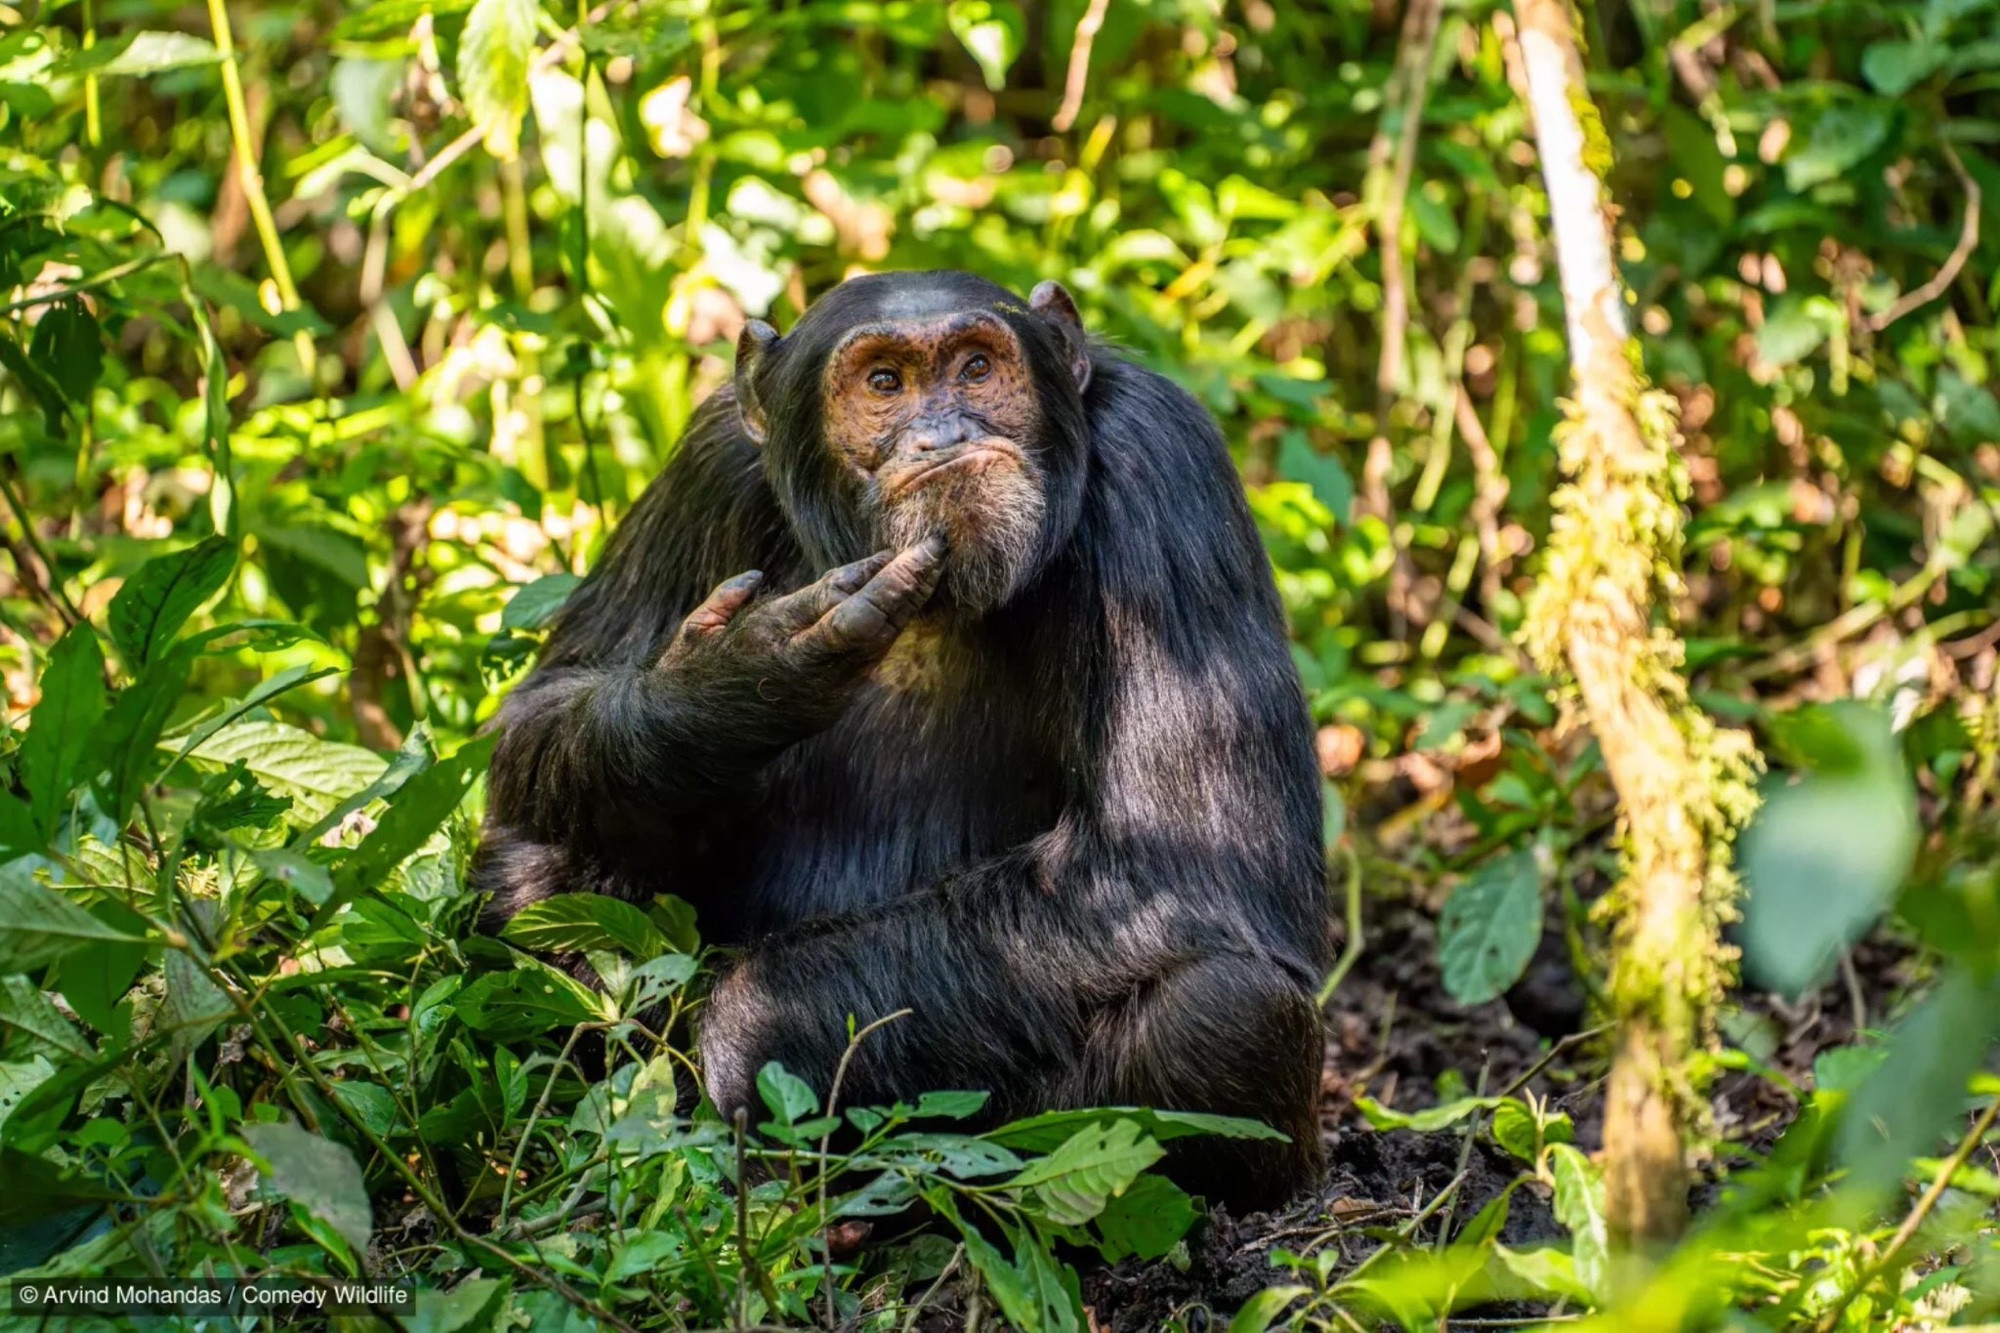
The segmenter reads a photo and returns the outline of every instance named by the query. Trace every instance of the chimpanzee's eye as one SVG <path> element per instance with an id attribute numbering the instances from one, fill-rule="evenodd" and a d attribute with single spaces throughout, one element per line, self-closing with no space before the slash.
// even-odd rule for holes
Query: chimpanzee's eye
<path id="1" fill-rule="evenodd" d="M 901 376 L 895 371 L 885 368 L 879 368 L 869 373 L 868 384 L 874 391 L 884 394 L 891 394 L 901 390 L 903 383 Z"/>
<path id="2" fill-rule="evenodd" d="M 991 371 L 991 366 L 987 357 L 982 354 L 975 354 L 966 363 L 961 372 L 961 378 L 971 382 L 979 382 L 987 378 Z"/>

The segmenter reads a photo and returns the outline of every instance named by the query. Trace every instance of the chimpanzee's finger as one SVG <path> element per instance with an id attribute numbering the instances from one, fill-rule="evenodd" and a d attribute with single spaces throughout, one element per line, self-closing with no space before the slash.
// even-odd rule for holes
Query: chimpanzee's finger
<path id="1" fill-rule="evenodd" d="M 946 544 L 942 535 L 934 535 L 894 556 L 863 588 L 831 609 L 813 629 L 812 636 L 822 647 L 837 653 L 885 651 L 933 594 L 942 575 Z"/>
<path id="2" fill-rule="evenodd" d="M 704 601 L 686 616 L 676 632 L 667 654 L 669 661 L 683 654 L 695 641 L 719 633 L 752 598 L 764 579 L 762 571 L 751 570 L 733 577 L 716 586 Z"/>
<path id="3" fill-rule="evenodd" d="M 866 585 L 890 560 L 892 552 L 883 551 L 859 561 L 834 569 L 806 588 L 774 600 L 763 611 L 770 626 L 786 637 L 793 636 L 811 627 L 835 606 Z"/>

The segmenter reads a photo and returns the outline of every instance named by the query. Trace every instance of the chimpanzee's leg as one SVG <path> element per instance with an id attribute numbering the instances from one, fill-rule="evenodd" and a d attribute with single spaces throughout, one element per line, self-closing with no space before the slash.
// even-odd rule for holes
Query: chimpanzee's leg
<path id="1" fill-rule="evenodd" d="M 1323 1034 L 1316 1001 L 1301 981 L 1264 959 L 1228 953 L 1186 961 L 1135 987 L 1125 999 L 1097 1011 L 1075 1072 L 1059 1098 L 1067 1105 L 1137 1105 L 1160 1109 L 1210 1112 L 1260 1120 L 1290 1136 L 1289 1143 L 1199 1136 L 1168 1145 L 1167 1172 L 1192 1192 L 1229 1199 L 1239 1210 L 1275 1206 L 1319 1174 L 1325 1165 L 1318 1116 Z"/>

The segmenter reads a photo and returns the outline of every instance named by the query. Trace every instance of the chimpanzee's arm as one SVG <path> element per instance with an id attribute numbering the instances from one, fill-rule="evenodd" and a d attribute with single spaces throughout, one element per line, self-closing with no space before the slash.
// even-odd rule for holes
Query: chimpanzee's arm
<path id="1" fill-rule="evenodd" d="M 563 610 L 532 674 L 512 693 L 499 718 L 501 737 L 490 771 L 489 821 L 519 836 L 583 851 L 644 811 L 661 812 L 696 798 L 731 767 L 741 740 L 719 729 L 659 665 L 682 621 L 718 582 L 758 569 L 771 585 L 796 576 L 801 562 L 766 484 L 755 448 L 742 433 L 727 390 L 705 404 L 674 457 L 614 533 L 603 557 Z"/>
<path id="2" fill-rule="evenodd" d="M 1318 1081 L 1318 1021 L 1311 997 L 1327 955 L 1319 802 L 1309 728 L 1266 561 L 1221 438 L 1200 406 L 1158 376 L 1100 357 L 1088 400 L 1096 433 L 1079 559 L 1058 598 L 1074 648 L 1054 678 L 1071 694 L 1079 744 L 1076 786 L 1059 829 L 927 892 L 861 914 L 808 925 L 755 948 L 713 997 L 702 1035 L 709 1089 L 725 1110 L 753 1102 L 756 1069 L 772 1058 L 824 1087 L 845 1045 L 849 1015 L 862 1025 L 904 1008 L 913 1012 L 871 1036 L 848 1070 L 845 1099 L 856 1105 L 952 1086 L 991 1089 L 1000 1114 L 1117 1100 L 1263 1116 L 1301 1139 L 1290 1158 L 1245 1169 L 1294 1171 L 1318 1153 L 1309 1115 Z"/>

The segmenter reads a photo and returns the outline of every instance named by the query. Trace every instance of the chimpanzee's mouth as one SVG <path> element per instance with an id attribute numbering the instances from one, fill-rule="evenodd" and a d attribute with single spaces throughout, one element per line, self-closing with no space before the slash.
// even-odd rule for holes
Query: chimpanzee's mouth
<path id="1" fill-rule="evenodd" d="M 1002 461 L 1019 466 L 1023 461 L 1021 451 L 1010 441 L 994 437 L 952 453 L 939 461 L 918 466 L 892 477 L 885 488 L 888 498 L 896 498 L 946 474 L 965 471 L 980 472 Z"/>

